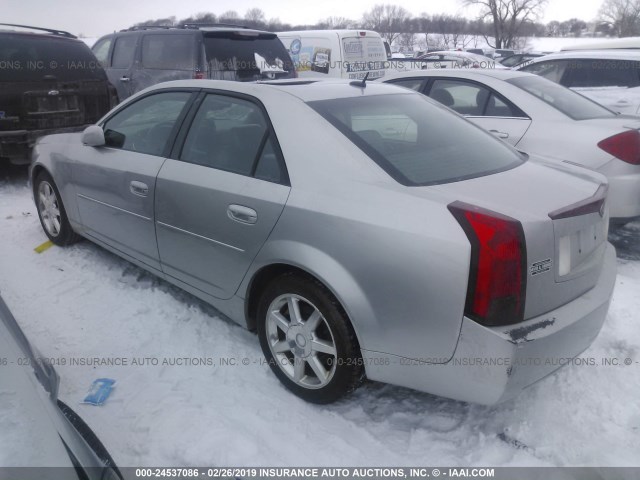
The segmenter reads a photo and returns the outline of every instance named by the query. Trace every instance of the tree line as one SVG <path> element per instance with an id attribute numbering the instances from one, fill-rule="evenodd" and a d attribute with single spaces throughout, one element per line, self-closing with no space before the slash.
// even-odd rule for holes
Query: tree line
<path id="1" fill-rule="evenodd" d="M 519 48 L 523 46 L 523 38 L 534 36 L 579 36 L 588 31 L 605 36 L 627 36 L 640 35 L 640 0 L 604 0 L 595 22 L 588 23 L 582 19 L 574 18 L 562 22 L 552 21 L 545 24 L 539 22 L 548 0 L 460 0 L 463 7 L 469 7 L 479 12 L 475 19 L 445 14 L 431 14 L 425 13 L 415 16 L 399 5 L 387 4 L 375 5 L 358 20 L 333 15 L 313 25 L 298 25 L 281 22 L 278 18 L 267 19 L 265 12 L 258 8 L 250 8 L 243 16 L 231 9 L 218 15 L 209 12 L 201 13 L 179 20 L 174 16 L 140 22 L 131 27 L 152 26 L 174 26 L 192 23 L 201 24 L 218 24 L 243 25 L 248 27 L 270 31 L 317 29 L 369 29 L 380 33 L 389 44 L 404 49 L 413 49 L 416 45 L 420 48 L 465 48 L 477 46 L 482 40 L 493 48 Z"/>

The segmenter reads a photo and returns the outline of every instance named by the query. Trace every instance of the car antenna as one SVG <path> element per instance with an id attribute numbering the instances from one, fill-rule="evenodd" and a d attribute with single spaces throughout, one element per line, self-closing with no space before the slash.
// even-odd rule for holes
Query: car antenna
<path id="1" fill-rule="evenodd" d="M 353 86 L 364 88 L 366 88 L 366 82 L 368 78 L 370 72 L 367 72 L 364 77 L 361 81 L 354 81 L 350 82 L 350 85 Z"/>

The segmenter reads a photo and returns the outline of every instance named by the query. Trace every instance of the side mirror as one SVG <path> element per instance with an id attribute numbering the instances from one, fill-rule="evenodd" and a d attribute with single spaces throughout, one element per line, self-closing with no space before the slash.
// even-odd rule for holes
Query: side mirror
<path id="1" fill-rule="evenodd" d="M 99 147 L 105 145 L 105 137 L 102 128 L 96 125 L 91 125 L 84 130 L 82 134 L 82 143 L 89 146 L 94 147 Z"/>

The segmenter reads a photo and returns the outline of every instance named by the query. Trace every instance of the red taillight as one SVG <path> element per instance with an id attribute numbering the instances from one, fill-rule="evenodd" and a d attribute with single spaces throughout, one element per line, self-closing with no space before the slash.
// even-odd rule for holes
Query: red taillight
<path id="1" fill-rule="evenodd" d="M 623 161 L 635 165 L 640 165 L 640 133 L 636 130 L 629 130 L 622 133 L 606 138 L 598 143 L 598 147 L 610 154 Z"/>
<path id="2" fill-rule="evenodd" d="M 513 324 L 523 320 L 526 288 L 526 245 L 521 223 L 514 219 L 492 211 L 461 202 L 453 202 L 448 207 L 465 232 L 471 244 L 471 264 L 465 311 L 465 315 L 484 325 L 491 326 Z"/>
<path id="3" fill-rule="evenodd" d="M 200 71 L 196 71 L 194 74 L 193 78 L 196 79 L 205 79 L 205 72 Z"/>

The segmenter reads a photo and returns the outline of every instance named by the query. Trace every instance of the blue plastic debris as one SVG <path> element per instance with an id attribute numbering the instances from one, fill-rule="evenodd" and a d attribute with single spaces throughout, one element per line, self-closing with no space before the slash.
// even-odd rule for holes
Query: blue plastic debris
<path id="1" fill-rule="evenodd" d="M 95 380 L 92 384 L 87 395 L 81 403 L 94 405 L 99 406 L 103 404 L 109 396 L 113 387 L 116 381 L 111 379 L 105 378 L 101 378 Z"/>

